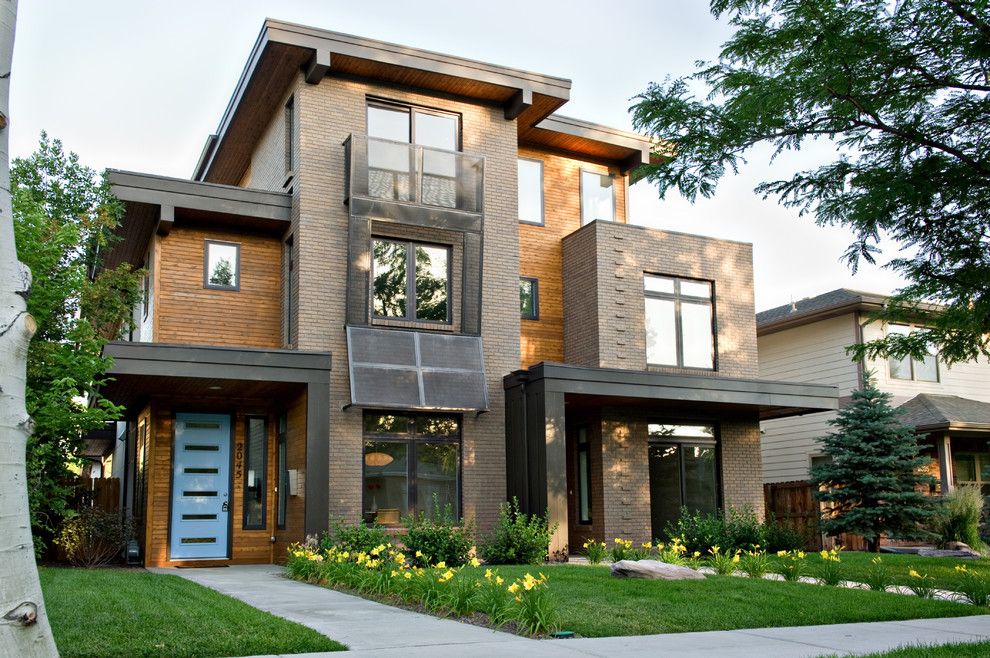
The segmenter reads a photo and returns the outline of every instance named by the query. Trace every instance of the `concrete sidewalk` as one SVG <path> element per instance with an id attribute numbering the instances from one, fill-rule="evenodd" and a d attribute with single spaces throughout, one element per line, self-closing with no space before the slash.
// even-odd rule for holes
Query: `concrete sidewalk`
<path id="1" fill-rule="evenodd" d="M 349 646 L 348 656 L 616 656 L 623 656 L 734 657 L 753 656 L 797 658 L 831 655 L 854 655 L 882 651 L 907 645 L 936 644 L 990 640 L 990 615 L 955 618 L 813 626 L 563 640 L 534 640 L 481 627 L 404 610 L 335 591 L 285 579 L 279 566 L 262 565 L 195 569 L 155 569 L 151 571 L 181 576 L 281 617 L 300 623 Z M 296 658 L 318 656 L 343 656 L 339 654 L 296 654 Z"/>

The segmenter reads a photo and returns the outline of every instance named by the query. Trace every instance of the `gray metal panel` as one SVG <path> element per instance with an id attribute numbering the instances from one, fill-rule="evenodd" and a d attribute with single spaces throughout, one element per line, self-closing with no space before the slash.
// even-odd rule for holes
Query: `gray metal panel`
<path id="1" fill-rule="evenodd" d="M 481 214 L 403 202 L 370 198 L 356 195 L 352 188 L 351 196 L 348 202 L 351 214 L 357 217 L 371 217 L 379 221 L 386 221 L 430 228 L 469 232 L 482 232 Z"/>
<path id="2" fill-rule="evenodd" d="M 347 333 L 351 396 L 351 403 L 357 406 L 411 409 L 488 410 L 488 400 L 481 339 L 475 336 L 450 335 L 348 325 Z"/>

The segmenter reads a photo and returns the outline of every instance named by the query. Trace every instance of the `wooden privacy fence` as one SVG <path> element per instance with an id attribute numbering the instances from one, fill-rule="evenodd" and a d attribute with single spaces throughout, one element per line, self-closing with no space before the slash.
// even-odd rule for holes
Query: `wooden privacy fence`
<path id="1" fill-rule="evenodd" d="M 780 483 L 768 483 L 764 485 L 765 502 L 767 511 L 773 514 L 778 522 L 797 531 L 804 540 L 806 550 L 819 550 L 840 545 L 849 550 L 866 550 L 866 541 L 862 536 L 843 533 L 835 537 L 822 535 L 819 528 L 819 503 L 814 499 L 812 485 L 803 481 L 793 481 Z"/>
<path id="2" fill-rule="evenodd" d="M 97 478 L 79 477 L 77 481 L 75 510 L 89 507 L 108 512 L 117 512 L 120 508 L 120 478 Z"/>

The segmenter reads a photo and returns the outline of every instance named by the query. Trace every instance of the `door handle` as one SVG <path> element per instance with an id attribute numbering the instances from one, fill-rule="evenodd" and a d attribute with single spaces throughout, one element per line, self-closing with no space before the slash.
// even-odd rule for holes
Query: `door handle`
<path id="1" fill-rule="evenodd" d="M 225 500 L 222 504 L 221 512 L 228 512 L 229 510 L 229 505 L 228 501 Z"/>

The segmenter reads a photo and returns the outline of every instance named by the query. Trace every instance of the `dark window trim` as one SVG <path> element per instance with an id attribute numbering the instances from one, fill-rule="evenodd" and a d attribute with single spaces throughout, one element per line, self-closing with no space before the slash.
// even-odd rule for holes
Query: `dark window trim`
<path id="1" fill-rule="evenodd" d="M 463 122 L 461 113 L 411 103 L 373 96 L 366 96 L 365 130 L 371 137 L 367 122 L 367 108 L 375 106 L 391 110 L 403 110 L 409 114 L 408 144 L 416 144 L 415 121 L 413 116 L 416 112 L 438 116 L 453 117 L 456 122 L 455 134 L 456 142 L 456 152 L 460 152 L 462 148 L 462 128 Z"/>
<path id="2" fill-rule="evenodd" d="M 647 421 L 647 450 L 652 446 L 660 446 L 664 445 L 677 446 L 679 450 L 678 454 L 680 479 L 680 501 L 682 508 L 685 501 L 685 477 L 686 473 L 683 456 L 681 449 L 685 446 L 697 446 L 714 447 L 715 451 L 716 485 L 716 505 L 719 510 L 724 510 L 724 498 L 721 427 L 719 423 L 713 421 L 661 418 L 652 418 Z M 709 425 L 713 427 L 713 438 L 709 439 L 698 437 L 680 437 L 676 435 L 654 438 L 649 437 L 648 429 L 650 424 L 677 425 Z"/>
<path id="3" fill-rule="evenodd" d="M 368 441 L 383 443 L 399 443 L 407 446 L 406 484 L 406 494 L 409 508 L 408 515 L 418 515 L 421 510 L 418 498 L 418 488 L 416 480 L 416 468 L 418 456 L 416 450 L 417 443 L 449 443 L 458 445 L 458 453 L 456 495 L 457 500 L 455 516 L 458 520 L 463 516 L 463 461 L 464 457 L 463 440 L 463 416 L 458 414 L 432 413 L 405 413 L 386 410 L 366 410 L 362 416 L 362 440 L 361 461 L 362 469 L 361 486 L 362 494 L 361 507 L 362 517 L 366 508 L 365 487 L 367 466 L 364 460 Z M 394 414 L 408 417 L 407 431 L 403 433 L 387 432 L 369 432 L 363 428 L 364 418 L 368 416 Z M 421 417 L 441 417 L 453 419 L 457 422 L 457 435 L 441 435 L 421 434 L 416 432 L 416 419 Z"/>
<path id="4" fill-rule="evenodd" d="M 918 379 L 915 373 L 915 363 L 916 359 L 910 355 L 904 358 L 908 361 L 910 376 L 906 378 L 896 376 L 891 365 L 894 359 L 890 356 L 887 360 L 887 365 L 888 375 L 891 379 L 899 381 L 912 381 L 931 384 L 940 383 L 941 379 L 938 356 L 937 354 L 931 354 L 930 356 L 935 359 L 935 374 L 936 376 L 934 380 Z M 906 327 L 910 330 L 920 327 L 913 324 L 891 323 L 891 325 Z"/>
<path id="5" fill-rule="evenodd" d="M 422 325 L 445 326 L 452 326 L 453 308 L 453 246 L 449 244 L 436 243 L 373 235 L 371 242 L 371 264 L 370 289 L 371 317 L 376 320 L 410 322 Z M 375 265 L 374 246 L 376 242 L 388 242 L 405 245 L 406 249 L 406 313 L 404 317 L 378 315 L 375 311 Z M 421 319 L 417 318 L 415 275 L 415 246 L 429 247 L 445 249 L 447 253 L 447 310 L 446 319 L 442 321 Z"/>
<path id="6" fill-rule="evenodd" d="M 145 272 L 142 283 L 142 288 L 144 296 L 143 300 L 142 321 L 147 320 L 150 310 L 150 298 L 152 285 L 151 278 L 151 261 L 150 256 L 145 258 L 144 266 Z"/>
<path id="7" fill-rule="evenodd" d="M 517 160 L 523 161 L 523 160 L 537 163 L 539 166 L 540 192 L 540 221 L 534 221 L 518 219 L 519 223 L 534 226 L 545 226 L 545 212 L 546 208 L 545 199 L 545 178 L 544 174 L 545 170 L 543 160 L 536 158 L 518 156 Z M 517 192 L 518 190 L 518 179 L 517 181 Z"/>
<path id="8" fill-rule="evenodd" d="M 288 504 L 288 475 L 287 414 L 283 412 L 278 417 L 276 448 L 276 476 L 277 480 L 276 497 L 276 528 L 283 531 L 286 527 L 286 523 Z"/>
<path id="9" fill-rule="evenodd" d="M 617 209 L 615 185 L 615 177 L 609 172 L 603 173 L 588 169 L 581 168 L 579 171 L 579 221 L 582 227 L 595 221 L 606 221 L 617 222 Z M 584 218 L 584 198 L 583 194 L 584 182 L 584 173 L 586 173 L 602 177 L 607 177 L 612 180 L 611 191 L 611 196 L 612 218 L 609 220 L 599 220 L 599 218 L 592 218 L 586 222 Z"/>
<path id="10" fill-rule="evenodd" d="M 575 470 L 578 479 L 576 500 L 577 506 L 577 517 L 580 525 L 592 525 L 594 516 L 593 509 L 592 480 L 591 457 L 591 439 L 588 425 L 581 425 L 576 428 L 575 434 L 576 454 Z M 587 517 L 582 517 L 581 498 L 581 482 L 583 476 L 587 483 Z M 581 469 L 581 454 L 585 454 L 585 469 Z M 583 430 L 586 440 L 582 443 L 579 438 Z"/>
<path id="11" fill-rule="evenodd" d="M 268 482 L 267 472 L 268 464 L 268 417 L 260 415 L 250 415 L 245 417 L 244 422 L 245 433 L 244 438 L 244 463 L 242 489 L 243 502 L 242 519 L 242 530 L 263 530 L 267 528 L 267 504 Z M 262 493 L 261 520 L 259 525 L 248 524 L 248 511 L 249 493 L 247 481 L 247 472 L 251 461 L 250 436 L 250 425 L 252 420 L 261 420 L 264 429 L 263 438 L 261 478 L 261 484 L 260 488 Z"/>
<path id="12" fill-rule="evenodd" d="M 539 312 L 539 280 L 535 277 L 520 277 L 520 281 L 529 281 L 532 286 L 532 302 L 531 306 L 532 310 L 532 314 L 528 315 L 522 314 L 521 308 L 521 319 L 538 321 L 540 319 Z"/>
<path id="13" fill-rule="evenodd" d="M 672 367 L 705 372 L 713 372 L 718 370 L 717 321 L 715 298 L 715 281 L 710 280 L 676 276 L 651 272 L 644 272 L 644 281 L 643 285 L 644 299 L 649 298 L 673 301 L 675 306 L 675 343 L 677 364 L 649 362 L 649 352 L 647 343 L 647 367 Z M 681 314 L 682 299 L 690 303 L 701 305 L 702 297 L 680 294 L 681 281 L 707 283 L 710 288 L 710 296 L 707 300 L 711 310 L 711 345 L 712 367 L 708 368 L 696 366 L 685 366 L 683 351 L 683 330 Z M 674 281 L 674 293 L 666 293 L 646 290 L 645 277 L 652 277 L 668 279 Z M 644 317 L 644 333 L 646 329 L 645 316 Z"/>
<path id="14" fill-rule="evenodd" d="M 207 239 L 204 242 L 204 268 L 203 283 L 205 288 L 217 290 L 240 291 L 241 275 L 241 244 L 235 242 Z M 225 286 L 209 283 L 209 254 L 211 245 L 234 246 L 236 250 L 234 278 L 236 282 L 234 286 Z"/>
<path id="15" fill-rule="evenodd" d="M 294 96 L 289 96 L 284 106 L 283 112 L 284 130 L 284 166 L 285 174 L 290 177 L 293 174 L 295 166 L 294 156 L 295 128 L 294 103 Z"/>

